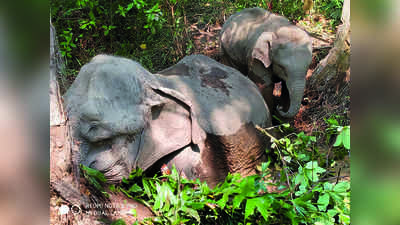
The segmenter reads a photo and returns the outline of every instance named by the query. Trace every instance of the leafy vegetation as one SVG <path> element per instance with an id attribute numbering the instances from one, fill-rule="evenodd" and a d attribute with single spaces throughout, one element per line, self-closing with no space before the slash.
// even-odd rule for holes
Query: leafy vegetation
<path id="1" fill-rule="evenodd" d="M 297 21 L 302 19 L 306 14 L 304 10 L 303 11 L 304 0 L 272 0 L 272 10 L 278 13 L 287 17 L 291 20 L 295 20 Z M 313 0 L 313 11 L 321 14 L 325 16 L 326 18 L 331 20 L 331 25 L 335 26 L 339 24 L 343 5 L 343 0 Z"/>
<path id="2" fill-rule="evenodd" d="M 266 149 L 271 160 L 258 166 L 259 174 L 242 178 L 239 174 L 228 174 L 224 182 L 219 184 L 214 188 L 210 188 L 207 184 L 198 180 L 189 180 L 181 176 L 175 168 L 166 173 L 152 177 L 146 177 L 141 169 L 134 170 L 129 177 L 123 179 L 121 185 L 112 185 L 107 188 L 111 191 L 124 193 L 127 197 L 137 200 L 151 209 L 155 216 L 136 223 L 137 224 L 328 224 L 350 224 L 350 181 L 342 180 L 331 172 L 331 166 L 335 164 L 336 160 L 330 160 L 328 164 L 322 163 L 325 155 L 319 152 L 316 144 L 323 140 L 318 140 L 316 136 L 309 136 L 302 133 L 294 134 L 288 124 L 283 124 L 279 128 L 283 132 L 290 132 L 282 138 L 278 139 L 272 138 L 271 148 Z M 331 146 L 335 150 L 347 149 L 347 138 L 349 138 L 349 126 L 339 126 L 335 116 L 327 119 L 331 132 L 323 137 L 336 138 Z M 89 180 L 103 180 L 102 176 L 90 169 Z M 115 224 L 123 224 L 115 220 Z M 270 135 L 267 131 L 263 130 L 266 134 Z"/>

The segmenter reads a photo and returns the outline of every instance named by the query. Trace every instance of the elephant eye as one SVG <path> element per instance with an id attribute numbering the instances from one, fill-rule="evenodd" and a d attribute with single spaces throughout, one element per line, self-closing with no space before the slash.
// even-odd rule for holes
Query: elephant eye
<path id="1" fill-rule="evenodd" d="M 97 130 L 98 128 L 98 123 L 97 122 L 93 122 L 89 124 L 89 127 L 88 132 L 93 132 Z"/>
<path id="2" fill-rule="evenodd" d="M 104 127 L 103 126 L 100 122 L 101 121 L 88 121 L 84 119 L 82 119 L 80 123 L 80 132 L 83 137 L 92 143 L 97 142 L 108 139 L 112 137 L 112 132 Z"/>

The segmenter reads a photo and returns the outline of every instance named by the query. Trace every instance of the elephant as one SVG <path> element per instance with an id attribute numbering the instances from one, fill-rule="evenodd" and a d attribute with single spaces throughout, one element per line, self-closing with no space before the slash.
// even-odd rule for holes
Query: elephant
<path id="1" fill-rule="evenodd" d="M 266 101 L 268 106 L 272 113 L 283 119 L 292 119 L 298 112 L 303 98 L 306 80 L 306 74 L 312 59 L 312 44 L 311 40 L 306 32 L 290 22 L 285 17 L 274 14 L 266 10 L 259 8 L 250 8 L 241 11 L 232 15 L 225 23 L 220 33 L 220 41 L 221 51 L 226 64 L 239 70 L 259 86 L 261 92 Z M 273 96 L 274 83 L 278 83 L 282 82 L 282 93 L 279 99 Z"/>
<path id="2" fill-rule="evenodd" d="M 255 126 L 266 127 L 272 125 L 268 108 L 256 85 L 235 69 L 219 63 L 203 55 L 193 55 L 185 57 L 175 65 L 154 74 L 150 73 L 137 62 L 126 58 L 108 55 L 98 55 L 82 67 L 76 79 L 63 97 L 67 114 L 72 127 L 73 135 L 80 143 L 80 163 L 89 167 L 103 172 L 109 183 L 118 183 L 135 168 L 141 168 L 146 172 L 159 170 L 165 163 L 170 169 L 174 166 L 189 179 L 198 178 L 212 186 L 224 180 L 227 174 L 238 172 L 245 176 L 256 173 L 255 166 L 266 160 L 265 150 L 268 139 Z"/>

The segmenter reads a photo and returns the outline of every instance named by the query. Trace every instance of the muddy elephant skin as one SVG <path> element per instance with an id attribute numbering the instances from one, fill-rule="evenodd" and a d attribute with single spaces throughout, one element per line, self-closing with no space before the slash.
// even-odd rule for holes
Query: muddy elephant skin
<path id="1" fill-rule="evenodd" d="M 245 175 L 254 174 L 255 165 L 265 160 L 266 139 L 253 127 L 257 125 L 263 127 L 271 125 L 269 111 L 255 84 L 235 69 L 223 65 L 203 55 L 187 56 L 177 64 L 156 74 L 150 73 L 137 62 L 119 57 L 104 55 L 98 55 L 82 68 L 76 79 L 64 97 L 65 104 L 75 137 L 80 141 L 81 164 L 102 171 L 110 183 L 117 183 L 124 177 L 128 176 L 132 169 L 139 167 L 145 170 L 158 169 L 160 164 L 174 165 L 189 178 L 199 178 L 213 185 L 222 180 L 228 172 L 240 172 Z"/>
<path id="2" fill-rule="evenodd" d="M 312 58 L 312 51 L 311 40 L 306 32 L 291 23 L 284 17 L 269 12 L 263 9 L 257 8 L 245 9 L 231 16 L 224 24 L 220 36 L 222 53 L 226 64 L 239 69 L 242 73 L 247 75 L 254 82 L 258 84 L 271 112 L 284 119 L 293 118 L 299 110 L 304 93 L 306 73 Z M 273 95 L 274 83 L 282 82 L 282 94 L 280 98 L 276 99 Z"/>

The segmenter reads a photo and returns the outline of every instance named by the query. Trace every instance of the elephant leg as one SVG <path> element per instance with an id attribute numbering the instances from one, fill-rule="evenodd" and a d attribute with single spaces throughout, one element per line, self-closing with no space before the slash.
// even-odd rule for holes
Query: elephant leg
<path id="1" fill-rule="evenodd" d="M 269 85 L 263 84 L 265 85 L 259 86 L 259 88 L 260 92 L 264 99 L 267 104 L 268 107 L 271 113 L 273 113 L 276 107 L 277 102 L 277 98 L 273 96 L 274 87 L 274 83 L 270 83 Z"/>
<path id="2" fill-rule="evenodd" d="M 233 173 L 239 173 L 243 176 L 247 176 L 255 174 L 257 165 L 266 160 L 265 148 L 266 148 L 268 142 L 267 138 L 256 129 L 253 124 L 249 123 L 250 124 L 243 125 L 236 134 L 226 136 L 208 135 L 206 142 L 207 150 L 202 153 L 202 158 L 203 168 L 209 171 L 205 171 L 207 176 L 206 182 L 214 186 L 219 182 L 223 181 L 228 172 Z"/>
<path id="3" fill-rule="evenodd" d="M 266 159 L 265 149 L 267 145 L 267 140 L 266 136 L 262 134 L 255 128 L 253 124 L 246 124 L 240 128 L 240 129 L 236 134 L 228 136 L 224 136 L 220 138 L 226 156 L 226 160 L 228 164 L 229 170 L 231 173 L 235 173 L 239 172 L 241 175 L 246 176 L 252 175 L 256 173 L 256 166 L 263 162 L 265 162 L 267 158 Z"/>
<path id="4" fill-rule="evenodd" d="M 282 82 L 281 87 L 281 93 L 279 97 L 275 97 L 276 106 L 277 105 L 282 106 L 283 111 L 287 111 L 289 109 L 290 105 L 290 97 L 288 89 L 286 83 Z"/>

